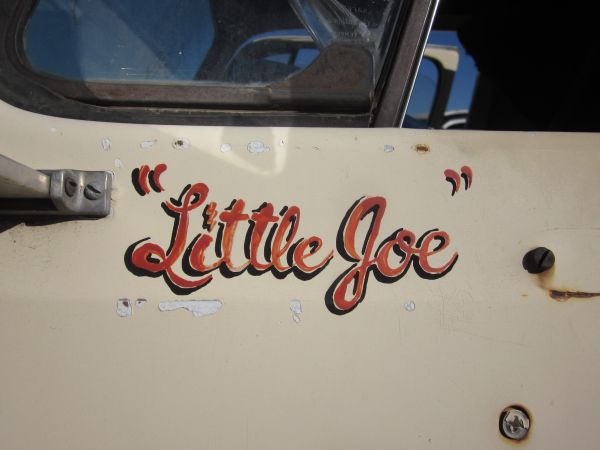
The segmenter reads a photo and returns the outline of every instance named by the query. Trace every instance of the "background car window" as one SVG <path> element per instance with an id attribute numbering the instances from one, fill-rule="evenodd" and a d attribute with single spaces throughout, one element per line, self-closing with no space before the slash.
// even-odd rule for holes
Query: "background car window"
<path id="1" fill-rule="evenodd" d="M 469 108 L 472 98 L 478 74 L 473 58 L 467 54 L 458 37 L 456 32 L 452 31 L 444 31 L 432 30 L 427 43 L 457 47 L 459 54 L 459 64 L 454 79 L 447 107 L 447 111 L 465 111 Z"/>
<path id="2" fill-rule="evenodd" d="M 439 72 L 436 66 L 430 59 L 424 58 L 421 62 L 407 111 L 407 115 L 414 120 L 411 127 L 417 127 L 417 123 L 421 127 L 426 128 L 428 124 L 429 118 L 436 92 Z"/>
<path id="3" fill-rule="evenodd" d="M 599 86 L 600 66 L 596 62 L 600 49 L 600 37 L 596 31 L 594 14 L 585 14 L 582 9 L 553 2 L 509 0 L 502 2 L 476 2 L 464 0 L 441 0 L 429 39 L 428 44 L 452 45 L 460 50 L 460 62 L 447 106 L 445 119 L 438 128 L 462 128 L 483 130 L 530 131 L 600 131 Z"/>
<path id="4" fill-rule="evenodd" d="M 439 127 L 445 129 L 457 129 L 464 128 L 478 77 L 478 71 L 472 57 L 466 53 L 455 31 L 446 31 L 432 30 L 427 41 L 427 45 L 440 45 L 454 48 L 458 50 L 459 60 L 458 67 L 453 78 L 449 96 L 444 115 L 444 119 Z M 434 100 L 439 93 L 439 68 L 429 59 L 423 57 L 416 79 L 403 126 L 410 128 L 425 128 L 430 126 L 429 117 Z"/>

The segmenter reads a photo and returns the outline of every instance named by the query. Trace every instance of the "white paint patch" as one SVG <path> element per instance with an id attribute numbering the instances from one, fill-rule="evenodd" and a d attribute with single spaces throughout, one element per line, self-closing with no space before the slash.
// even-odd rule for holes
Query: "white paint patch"
<path id="1" fill-rule="evenodd" d="M 154 146 L 154 144 L 158 141 L 155 139 L 151 140 L 146 140 L 140 143 L 140 148 L 143 149 L 148 149 Z"/>
<path id="2" fill-rule="evenodd" d="M 173 140 L 172 145 L 173 148 L 177 150 L 187 150 L 190 146 L 190 142 L 188 139 L 184 138 L 180 138 Z"/>
<path id="3" fill-rule="evenodd" d="M 302 312 L 302 308 L 301 301 L 296 299 L 297 300 L 292 300 L 290 303 L 290 309 L 292 312 L 292 317 L 294 321 L 294 322 L 299 323 L 300 321 L 300 315 Z"/>
<path id="4" fill-rule="evenodd" d="M 52 133 L 57 133 L 58 131 L 58 129 L 54 127 L 52 127 L 48 130 Z"/>
<path id="5" fill-rule="evenodd" d="M 409 301 L 404 304 L 404 307 L 406 311 L 411 312 L 415 311 L 416 307 L 416 305 L 414 301 Z"/>
<path id="6" fill-rule="evenodd" d="M 285 143 L 284 139 L 281 139 L 279 142 L 279 146 L 283 147 L 284 145 L 285 147 Z"/>
<path id="7" fill-rule="evenodd" d="M 227 153 L 232 151 L 232 147 L 231 144 L 226 143 L 222 143 L 220 147 L 220 151 L 223 153 Z"/>
<path id="8" fill-rule="evenodd" d="M 101 147 L 103 151 L 109 151 L 111 147 L 111 140 L 108 138 L 103 138 L 101 141 Z"/>
<path id="9" fill-rule="evenodd" d="M 191 312 L 196 317 L 200 317 L 217 313 L 221 309 L 222 305 L 221 301 L 217 300 L 191 300 L 187 301 L 167 301 L 159 303 L 159 311 L 172 311 L 178 309 L 185 309 Z"/>
<path id="10" fill-rule="evenodd" d="M 129 317 L 132 315 L 132 311 L 131 302 L 127 299 L 118 299 L 117 302 L 117 306 L 116 311 L 118 316 L 123 317 Z"/>
<path id="11" fill-rule="evenodd" d="M 394 151 L 395 151 L 395 147 L 392 145 L 387 144 L 385 145 L 384 145 L 383 149 L 385 153 L 390 153 Z"/>
<path id="12" fill-rule="evenodd" d="M 118 158 L 114 160 L 114 164 L 116 168 L 120 169 L 124 167 L 123 161 Z"/>
<path id="13" fill-rule="evenodd" d="M 139 309 L 147 303 L 147 300 L 143 298 L 140 298 L 136 300 L 136 305 Z"/>
<path id="14" fill-rule="evenodd" d="M 260 141 L 250 141 L 247 146 L 247 150 L 251 153 L 256 154 L 266 153 L 266 152 L 270 151 L 270 148 Z"/>

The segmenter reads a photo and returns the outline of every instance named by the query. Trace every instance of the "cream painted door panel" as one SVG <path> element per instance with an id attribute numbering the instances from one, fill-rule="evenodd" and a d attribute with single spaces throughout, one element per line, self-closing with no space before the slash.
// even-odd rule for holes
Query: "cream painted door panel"
<path id="1" fill-rule="evenodd" d="M 531 432 L 523 447 L 540 449 L 597 448 L 600 362 L 597 346 L 600 312 L 598 269 L 600 263 L 599 136 L 582 134 L 443 132 L 385 129 L 234 128 L 130 125 L 69 120 L 32 114 L 1 103 L 0 153 L 37 169 L 105 170 L 114 172 L 111 216 L 96 220 L 75 220 L 42 225 L 4 222 L 0 236 L 1 262 L 0 331 L 0 449 L 199 449 L 398 449 L 504 449 L 510 445 L 498 431 L 499 412 L 508 405 L 521 404 L 531 413 Z M 522 268 L 523 254 L 543 245 L 556 255 L 555 267 L 541 275 L 531 275 Z"/>

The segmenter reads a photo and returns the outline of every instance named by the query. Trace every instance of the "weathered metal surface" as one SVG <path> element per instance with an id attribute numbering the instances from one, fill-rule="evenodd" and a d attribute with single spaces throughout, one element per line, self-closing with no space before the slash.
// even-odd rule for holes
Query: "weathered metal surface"
<path id="1" fill-rule="evenodd" d="M 45 174 L 4 156 L 0 153 L 0 198 L 48 198 L 50 190 L 50 177 Z"/>
<path id="2" fill-rule="evenodd" d="M 499 432 L 499 414 L 506 405 L 520 404 L 536 415 L 524 447 L 534 449 L 597 448 L 596 418 L 600 412 L 598 340 L 600 301 L 554 301 L 550 291 L 600 293 L 597 270 L 600 263 L 599 136 L 588 134 L 441 132 L 390 129 L 368 130 L 149 126 L 86 122 L 45 117 L 0 104 L 0 152 L 36 167 L 113 171 L 112 215 L 100 221 L 72 221 L 43 226 L 18 225 L 0 232 L 0 362 L 0 441 L 5 448 L 247 448 L 251 449 L 362 448 L 504 449 L 508 443 Z M 234 200 L 245 200 L 244 214 L 259 216 L 238 222 L 229 256 L 239 270 L 247 260 L 243 246 L 251 222 L 267 217 L 263 202 L 274 206 L 273 212 L 255 251 L 256 260 L 233 279 L 224 267 L 203 274 L 193 268 L 219 261 L 214 251 L 223 214 Z M 296 239 L 318 237 L 322 243 L 280 258 L 281 269 L 296 267 L 283 278 L 276 268 L 261 271 L 266 249 L 284 250 L 285 232 L 279 249 L 266 239 L 274 224 L 283 224 L 282 207 L 300 209 Z M 343 315 L 354 292 L 350 279 L 344 297 L 327 294 L 354 265 L 368 281 L 361 301 Z M 160 312 L 160 303 L 211 299 L 223 303 L 218 313 L 199 317 L 184 311 Z M 541 245 L 554 251 L 554 267 L 537 276 L 522 268 L 523 254 Z M 172 212 L 184 204 L 187 185 L 203 184 L 210 190 L 201 205 L 185 214 Z M 212 275 L 211 281 L 187 295 L 168 283 L 166 267 L 188 283 Z M 126 252 L 135 242 L 134 250 L 152 242 L 154 250 L 128 269 Z M 402 277 L 387 276 L 402 263 L 399 247 L 412 257 Z M 170 246 L 174 231 L 186 228 L 182 251 Z M 192 245 L 199 232 L 212 238 L 201 261 L 200 244 Z M 379 207 L 378 212 L 355 212 L 363 197 Z M 327 265 L 317 274 L 305 273 L 332 253 Z M 386 246 L 402 227 L 406 242 Z M 172 264 L 161 259 L 158 248 L 177 256 Z M 457 173 L 455 195 L 444 172 Z M 184 137 L 190 146 L 174 148 L 172 143 Z M 372 244 L 370 261 L 366 261 L 364 241 Z M 472 170 L 466 190 L 464 166 Z M 188 207 L 202 200 L 190 195 Z M 171 216 L 160 204 L 172 205 Z M 151 277 L 149 269 L 164 266 Z"/>

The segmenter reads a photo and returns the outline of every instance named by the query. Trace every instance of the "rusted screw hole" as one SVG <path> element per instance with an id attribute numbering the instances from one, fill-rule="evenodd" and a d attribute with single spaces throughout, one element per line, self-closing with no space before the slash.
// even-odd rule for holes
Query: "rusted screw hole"
<path id="1" fill-rule="evenodd" d="M 180 150 L 184 150 L 188 148 L 190 145 L 190 141 L 184 138 L 178 138 L 174 140 L 173 139 L 172 144 L 173 148 Z"/>
<path id="2" fill-rule="evenodd" d="M 506 408 L 501 412 L 499 426 L 501 434 L 508 439 L 516 441 L 520 441 L 526 438 L 529 432 L 531 423 L 529 415 L 523 406 L 513 405 Z"/>

